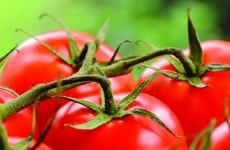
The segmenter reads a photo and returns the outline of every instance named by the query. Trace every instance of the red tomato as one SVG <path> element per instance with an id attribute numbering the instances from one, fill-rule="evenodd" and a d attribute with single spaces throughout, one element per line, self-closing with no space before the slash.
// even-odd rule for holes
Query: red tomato
<path id="1" fill-rule="evenodd" d="M 20 94 L 28 90 L 34 86 L 39 83 L 45 83 L 65 77 L 69 76 L 77 72 L 79 68 L 75 68 L 65 63 L 60 59 L 32 38 L 23 43 L 17 48 L 19 51 L 12 54 L 5 66 L 2 73 L 0 80 L 0 85 L 10 88 L 14 90 Z M 70 55 L 68 39 L 65 31 L 56 31 L 42 34 L 36 37 L 40 40 L 44 42 L 59 52 L 67 57 Z M 121 76 L 110 78 L 112 86 L 112 90 L 115 92 L 128 91 L 132 89 L 134 82 L 133 78 L 131 74 L 127 74 Z M 47 100 L 38 105 L 38 115 L 37 117 L 39 126 L 43 127 L 47 120 L 52 114 L 56 107 L 56 101 L 52 100 L 48 101 Z M 72 89 L 65 92 L 65 96 L 66 95 L 77 97 L 83 97 L 89 95 L 99 94 L 100 90 L 99 86 L 95 83 L 90 84 L 84 85 L 77 88 Z M 115 51 L 103 42 L 99 48 L 98 52 L 96 54 L 96 58 L 100 61 L 109 61 Z M 82 49 L 83 45 L 87 42 L 96 40 L 95 38 L 87 34 L 79 32 L 72 32 L 74 38 L 80 49 Z M 118 55 L 117 58 L 121 58 Z M 119 84 L 122 83 L 122 86 Z"/>
<path id="2" fill-rule="evenodd" d="M 112 120 L 112 121 L 95 129 L 91 130 L 78 130 L 65 126 L 65 124 L 77 124 L 86 122 L 92 119 L 96 115 L 93 112 L 81 105 L 71 102 L 62 107 L 57 114 L 57 116 L 53 123 L 53 126 L 45 139 L 44 143 L 45 143 L 56 150 L 76 150 L 74 149 L 83 150 L 120 150 L 167 150 L 174 148 L 178 150 L 183 150 L 187 149 L 181 126 L 176 117 L 170 109 L 165 105 L 155 98 L 149 95 L 144 94 L 140 94 L 135 101 L 131 104 L 130 108 L 143 108 L 152 112 L 158 116 L 171 130 L 179 136 L 181 136 L 180 138 L 176 138 L 164 129 L 158 124 L 156 122 L 144 117 L 131 115 L 121 118 Z M 93 97 L 84 98 L 94 102 L 99 103 L 101 97 L 97 96 L 91 96 Z M 115 94 L 115 100 L 119 101 L 127 95 L 127 92 L 122 94 Z"/>
<path id="3" fill-rule="evenodd" d="M 199 78 L 209 87 L 203 88 L 197 88 L 190 85 L 186 82 L 173 79 L 160 75 L 147 85 L 143 92 L 147 93 L 154 96 L 158 98 L 168 105 L 175 113 L 180 121 L 187 137 L 189 141 L 199 132 L 208 125 L 212 118 L 217 118 L 217 124 L 224 121 L 223 112 L 223 100 L 227 97 L 229 97 L 230 83 L 230 71 L 220 71 L 216 72 L 208 72 L 204 74 Z M 201 44 L 203 51 L 203 64 L 230 64 L 230 43 L 222 41 L 208 41 Z M 165 61 L 159 61 L 153 64 L 154 67 L 161 69 L 175 70 L 170 64 Z M 150 69 L 147 69 L 140 78 L 139 82 L 141 82 L 154 71 Z M 228 102 L 227 106 L 230 106 L 230 103 Z"/>
<path id="4" fill-rule="evenodd" d="M 26 137 L 29 136 L 32 130 L 32 113 L 31 109 L 26 108 L 22 110 L 6 119 L 3 123 L 5 129 L 6 129 L 8 136 L 22 137 Z M 4 90 L 0 90 L 0 103 L 3 103 L 13 99 L 16 96 Z"/>
<path id="5" fill-rule="evenodd" d="M 23 140 L 22 138 L 14 137 L 9 137 L 8 140 L 9 144 L 12 145 L 17 143 Z M 45 144 L 43 143 L 42 143 L 35 149 L 38 150 L 54 150 Z M 32 141 L 32 145 L 36 143 L 36 141 Z M 30 148 L 27 149 L 30 150 Z"/>
<path id="6" fill-rule="evenodd" d="M 230 149 L 230 142 L 229 144 L 230 138 L 230 129 L 228 125 L 225 122 L 221 124 L 213 131 L 212 136 L 211 146 L 211 150 L 226 150 Z"/>

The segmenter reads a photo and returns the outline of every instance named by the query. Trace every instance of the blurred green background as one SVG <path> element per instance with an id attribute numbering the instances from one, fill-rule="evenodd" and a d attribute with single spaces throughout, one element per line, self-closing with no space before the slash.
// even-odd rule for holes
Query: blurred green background
<path id="1" fill-rule="evenodd" d="M 0 52 L 1 55 L 14 46 L 20 43 L 27 38 L 24 34 L 15 32 L 15 28 L 22 28 L 34 35 L 44 32 L 59 29 L 60 27 L 52 21 L 47 19 L 39 20 L 37 17 L 43 13 L 48 13 L 57 18 L 72 29 L 81 30 L 95 35 L 105 20 L 108 18 L 110 19 L 110 24 L 106 40 L 112 47 L 116 47 L 120 42 L 128 39 L 131 40 L 145 40 L 150 42 L 159 47 L 167 47 L 171 46 L 176 47 L 183 48 L 187 47 L 187 30 L 186 26 L 187 18 L 187 8 L 190 7 L 192 8 L 191 16 L 198 33 L 201 41 L 212 39 L 219 39 L 228 40 L 230 33 L 228 26 L 230 20 L 228 11 L 230 6 L 230 1 L 226 0 L 222 0 L 221 3 L 216 0 L 196 0 L 192 1 L 186 0 L 117 0 L 34 0 L 25 0 L 15 1 L 1 0 L 0 5 L 0 37 L 1 41 Z M 144 49 L 121 48 L 121 53 L 124 55 L 143 54 Z"/>

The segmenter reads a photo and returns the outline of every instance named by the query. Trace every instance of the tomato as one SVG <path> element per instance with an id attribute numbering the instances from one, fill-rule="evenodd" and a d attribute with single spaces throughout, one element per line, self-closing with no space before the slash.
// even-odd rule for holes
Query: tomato
<path id="1" fill-rule="evenodd" d="M 230 83 L 230 71 L 218 71 L 216 72 L 207 72 L 200 77 L 203 83 L 204 83 L 208 86 L 205 88 L 197 88 L 189 84 L 185 81 L 177 80 L 161 75 L 156 78 L 146 86 L 143 91 L 158 98 L 168 105 L 175 113 L 180 121 L 184 130 L 185 134 L 188 138 L 188 141 L 191 141 L 194 136 L 204 128 L 208 125 L 212 118 L 217 118 L 217 125 L 224 121 L 223 108 L 223 103 L 224 99 L 229 97 Z M 208 41 L 201 44 L 203 51 L 203 64 L 230 64 L 230 43 L 222 41 Z M 175 70 L 167 61 L 161 60 L 151 65 L 160 69 L 165 69 L 175 71 Z M 138 81 L 141 82 L 149 75 L 154 71 L 150 69 L 146 69 Z M 229 107 L 230 103 L 228 102 L 227 106 Z"/>
<path id="2" fill-rule="evenodd" d="M 211 150 L 225 150 L 230 149 L 230 142 L 229 144 L 230 138 L 230 129 L 226 122 L 225 122 L 221 124 L 215 129 L 214 130 L 212 134 L 211 143 Z"/>
<path id="3" fill-rule="evenodd" d="M 52 53 L 46 48 L 37 42 L 35 39 L 31 38 L 20 45 L 16 48 L 20 51 L 13 53 L 7 62 L 2 72 L 0 80 L 0 85 L 10 88 L 14 90 L 20 94 L 28 90 L 37 84 L 41 83 L 45 83 L 69 76 L 77 72 L 79 68 L 75 68 L 69 65 L 64 62 L 59 58 Z M 44 42 L 66 57 L 70 57 L 70 53 L 68 39 L 65 31 L 56 31 L 52 32 L 46 33 L 36 36 L 39 40 Z M 110 78 L 113 92 L 116 93 L 116 92 L 127 91 L 131 90 L 134 85 L 134 81 L 131 74 L 127 74 L 116 77 Z M 56 100 L 46 100 L 38 105 L 38 115 L 37 117 L 39 126 L 43 127 L 47 120 L 53 113 L 56 107 Z M 90 83 L 92 84 L 83 85 L 77 88 L 71 89 L 65 92 L 65 95 L 79 97 L 79 98 L 88 95 L 100 94 L 100 90 L 99 86 L 95 83 Z M 115 51 L 103 42 L 99 48 L 96 54 L 96 58 L 99 61 L 109 61 Z M 81 50 L 85 43 L 90 41 L 94 41 L 96 39 L 92 36 L 78 31 L 73 31 L 72 33 L 75 41 L 78 45 Z M 121 58 L 118 55 L 117 58 Z M 122 83 L 122 86 L 119 85 Z"/>
<path id="4" fill-rule="evenodd" d="M 92 119 L 96 114 L 87 108 L 81 105 L 71 102 L 68 103 L 61 108 L 57 114 L 52 127 L 44 141 L 48 145 L 56 150 L 66 150 L 64 149 L 72 150 L 76 149 L 81 150 L 108 150 L 106 149 L 115 150 L 151 150 L 155 149 L 160 150 L 169 150 L 170 148 L 174 148 L 179 150 L 183 150 L 187 149 L 181 126 L 176 117 L 170 109 L 165 105 L 155 98 L 149 95 L 144 94 L 140 94 L 136 99 L 131 105 L 129 109 L 138 108 L 143 108 L 152 112 L 158 116 L 176 135 L 181 136 L 177 138 L 171 134 L 158 124 L 154 121 L 149 119 L 142 116 L 131 115 L 121 118 L 112 120 L 112 121 L 101 126 L 95 129 L 89 130 L 79 130 L 71 128 L 64 124 L 77 124 L 86 122 Z M 98 104 L 100 100 L 100 96 L 93 96 L 85 98 Z M 118 102 L 128 94 L 126 93 L 115 94 L 115 100 Z"/>
<path id="5" fill-rule="evenodd" d="M 26 137 L 30 135 L 32 130 L 32 113 L 31 109 L 27 108 L 24 109 L 6 119 L 3 123 L 5 130 L 6 128 L 7 134 L 7 135 L 11 136 L 20 137 Z M 13 99 L 14 97 L 15 99 L 15 95 L 4 90 L 0 90 L 0 103 L 3 103 Z"/>
<path id="6" fill-rule="evenodd" d="M 9 137 L 8 140 L 9 144 L 12 145 L 16 144 L 17 143 L 22 141 L 23 139 L 24 138 L 13 137 Z M 35 149 L 38 150 L 54 150 L 45 144 L 43 143 L 42 143 Z M 32 143 L 32 145 L 36 143 L 37 142 L 33 140 Z M 31 148 L 27 149 L 29 150 Z"/>
<path id="7" fill-rule="evenodd" d="M 76 72 L 78 68 L 74 68 L 60 60 L 60 59 L 32 38 L 19 45 L 17 48 L 20 52 L 15 52 L 9 59 L 6 65 L 3 70 L 0 81 L 0 84 L 7 87 L 15 90 L 19 93 L 22 93 L 31 88 L 35 85 L 39 83 L 45 83 L 64 77 L 68 76 Z M 44 42 L 65 56 L 69 57 L 69 46 L 67 37 L 65 31 L 56 31 L 42 34 L 37 36 L 39 40 Z M 113 91 L 118 92 L 125 90 L 130 90 L 133 84 L 132 82 L 123 82 L 126 81 L 132 81 L 131 73 L 127 75 L 120 76 L 111 79 L 113 84 Z M 115 51 L 110 47 L 104 43 L 102 43 L 99 48 L 96 57 L 99 61 L 109 61 Z M 72 32 L 75 39 L 75 41 L 78 45 L 81 50 L 85 43 L 90 41 L 94 41 L 96 39 L 90 35 L 80 32 Z M 87 86 L 83 88 L 77 89 L 79 96 L 82 96 L 94 93 L 100 89 L 94 87 L 95 86 Z M 126 86 L 119 86 L 121 81 Z M 121 58 L 118 55 L 117 58 Z"/>

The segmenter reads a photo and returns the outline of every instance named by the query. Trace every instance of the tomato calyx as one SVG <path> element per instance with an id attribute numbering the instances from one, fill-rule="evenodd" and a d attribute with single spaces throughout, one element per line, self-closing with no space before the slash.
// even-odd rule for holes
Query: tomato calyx
<path id="1" fill-rule="evenodd" d="M 65 63 L 73 67 L 74 68 L 80 68 L 84 60 L 84 58 L 86 55 L 87 51 L 91 51 L 89 48 L 88 44 L 92 42 L 87 43 L 83 46 L 83 50 L 81 51 L 78 46 L 74 39 L 74 38 L 70 30 L 62 23 L 59 20 L 48 14 L 45 13 L 40 16 L 39 15 L 39 19 L 42 19 L 46 17 L 54 21 L 62 27 L 66 33 L 68 40 L 70 55 L 69 57 L 65 56 L 61 53 L 57 51 L 57 50 L 41 40 L 40 40 L 35 36 L 32 35 L 26 31 L 20 28 L 18 28 L 14 31 L 18 32 L 22 32 L 30 37 L 31 37 L 39 43 Z M 104 41 L 105 36 L 107 31 L 108 25 L 108 21 L 107 19 L 99 31 L 94 42 L 93 42 L 96 46 L 96 50 L 94 51 L 94 55 L 95 54 L 101 42 Z"/>
<path id="2" fill-rule="evenodd" d="M 48 47 L 48 49 L 61 59 L 65 62 L 70 65 L 75 66 L 76 63 L 77 65 L 78 59 L 78 58 L 80 51 L 75 41 L 74 42 L 74 38 L 69 29 L 61 22 L 57 19 L 50 15 L 46 13 L 45 13 L 39 16 L 39 18 L 40 20 L 46 17 L 47 17 L 52 20 L 56 23 L 60 25 L 65 31 L 68 39 L 70 52 L 70 59 L 68 58 L 64 58 L 66 57 L 60 54 L 56 52 L 58 51 L 51 49 L 53 48 L 49 49 Z"/>
<path id="3" fill-rule="evenodd" d="M 179 80 L 187 81 L 190 85 L 200 88 L 204 88 L 209 86 L 202 82 L 200 77 L 206 73 L 207 72 L 213 72 L 230 70 L 230 66 L 229 65 L 219 64 L 211 64 L 203 65 L 203 55 L 201 46 L 197 35 L 189 14 L 190 9 L 189 11 L 188 9 L 188 29 L 189 49 L 189 55 L 186 59 L 188 63 L 186 64 L 188 65 L 183 65 L 183 63 L 180 59 L 179 62 L 177 59 L 168 56 L 167 58 L 170 64 L 175 68 L 177 72 L 167 71 L 166 70 L 162 73 L 166 76 Z"/>
<path id="4" fill-rule="evenodd" d="M 100 76 L 96 76 L 101 80 L 96 80 L 100 83 L 102 90 L 101 103 L 100 105 L 83 99 L 79 99 L 65 96 L 60 97 L 80 104 L 90 109 L 96 113 L 96 116 L 91 120 L 85 123 L 79 124 L 67 124 L 65 125 L 76 129 L 78 129 L 91 130 L 99 127 L 115 119 L 121 118 L 130 115 L 138 115 L 143 116 L 157 122 L 159 124 L 175 137 L 178 137 L 175 133 L 168 128 L 167 125 L 162 122 L 156 115 L 149 111 L 141 108 L 128 109 L 131 103 L 135 100 L 142 90 L 152 79 L 156 77 L 159 73 L 158 72 L 149 76 L 140 86 L 135 89 L 118 103 L 115 103 L 114 100 L 113 95 L 109 86 L 109 80 L 104 77 Z"/>

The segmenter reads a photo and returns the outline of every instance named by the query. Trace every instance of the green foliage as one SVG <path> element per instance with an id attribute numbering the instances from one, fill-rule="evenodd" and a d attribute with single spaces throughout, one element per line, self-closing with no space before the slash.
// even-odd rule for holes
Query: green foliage
<path id="1" fill-rule="evenodd" d="M 0 28 L 1 48 L 0 54 L 2 54 L 28 37 L 20 33 L 16 33 L 13 31 L 17 28 L 22 28 L 31 33 L 36 34 L 53 30 L 59 29 L 59 26 L 53 22 L 48 20 L 37 20 L 38 16 L 43 13 L 47 13 L 59 19 L 72 29 L 82 30 L 91 33 L 95 35 L 100 27 L 107 18 L 110 18 L 110 25 L 106 41 L 115 48 L 119 43 L 125 40 L 146 40 L 160 47 L 166 47 L 171 46 L 184 48 L 187 47 L 187 29 L 186 25 L 187 21 L 187 8 L 192 6 L 193 10 L 191 16 L 199 34 L 201 40 L 220 38 L 216 22 L 216 18 L 215 11 L 212 11 L 212 5 L 207 3 L 180 1 L 172 1 L 168 4 L 166 0 L 96 0 L 88 0 L 84 1 L 80 0 L 68 0 L 64 1 L 48 0 L 50 1 L 42 0 L 36 1 L 26 0 L 14 1 L 14 3 L 5 0 L 0 2 L 0 20 L 1 24 Z M 143 54 L 143 50 L 133 49 L 132 46 L 127 45 L 120 49 L 123 55 Z"/>

